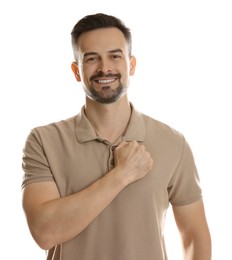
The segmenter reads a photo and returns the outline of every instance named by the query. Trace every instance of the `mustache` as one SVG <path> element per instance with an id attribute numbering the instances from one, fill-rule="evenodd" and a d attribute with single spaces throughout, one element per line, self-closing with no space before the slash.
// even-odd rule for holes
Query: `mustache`
<path id="1" fill-rule="evenodd" d="M 121 78 L 121 75 L 119 74 L 111 74 L 113 73 L 105 74 L 104 72 L 100 72 L 90 77 L 91 82 L 92 81 L 96 79 L 96 78 L 103 77 L 107 78 L 108 77 L 112 77 Z"/>

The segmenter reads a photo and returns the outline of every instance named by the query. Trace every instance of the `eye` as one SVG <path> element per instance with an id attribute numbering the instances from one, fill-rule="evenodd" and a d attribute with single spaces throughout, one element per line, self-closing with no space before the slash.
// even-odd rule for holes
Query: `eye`
<path id="1" fill-rule="evenodd" d="M 121 55 L 115 54 L 111 56 L 113 57 L 111 58 L 116 59 L 121 59 Z"/>
<path id="2" fill-rule="evenodd" d="M 84 59 L 84 63 L 91 64 L 98 62 L 100 59 L 98 56 L 89 56 L 85 58 Z"/>

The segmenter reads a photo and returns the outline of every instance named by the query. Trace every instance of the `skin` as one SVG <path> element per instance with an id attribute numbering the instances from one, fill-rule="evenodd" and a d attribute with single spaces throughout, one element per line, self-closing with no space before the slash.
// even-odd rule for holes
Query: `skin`
<path id="1" fill-rule="evenodd" d="M 40 182 L 27 185 L 23 191 L 23 206 L 31 233 L 40 247 L 44 249 L 49 249 L 56 245 L 69 240 L 77 235 L 89 225 L 111 202 L 126 186 L 146 176 L 155 165 L 154 160 L 146 150 L 145 146 L 134 142 L 123 142 L 114 150 L 115 168 L 83 190 L 72 195 L 60 198 L 56 184 L 52 182 Z M 82 34 L 78 42 L 77 56 L 78 60 L 72 63 L 72 69 L 77 81 L 81 83 L 86 94 L 85 113 L 99 136 L 113 143 L 124 131 L 130 118 L 131 110 L 127 95 L 127 89 L 129 85 L 129 78 L 135 73 L 136 62 L 135 58 L 129 55 L 128 46 L 122 33 L 116 28 L 96 29 Z M 204 211 L 203 201 L 201 200 L 186 206 L 173 207 L 175 219 L 182 238 L 184 255 L 184 260 L 211 260 L 211 249 L 210 236 Z"/>

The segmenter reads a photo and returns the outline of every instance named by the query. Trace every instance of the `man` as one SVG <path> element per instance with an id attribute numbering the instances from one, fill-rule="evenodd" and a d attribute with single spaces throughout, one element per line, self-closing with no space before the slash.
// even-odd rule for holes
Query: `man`
<path id="1" fill-rule="evenodd" d="M 167 259 L 163 234 L 163 225 L 169 204 L 172 205 L 176 222 L 183 242 L 184 260 L 209 260 L 211 252 L 210 236 L 204 210 L 198 176 L 190 148 L 182 135 L 166 125 L 138 112 L 128 100 L 127 92 L 130 76 L 134 75 L 136 64 L 135 57 L 131 55 L 131 34 L 129 29 L 117 18 L 103 14 L 95 14 L 84 17 L 74 27 L 72 33 L 72 41 L 75 60 L 72 64 L 72 69 L 77 81 L 81 82 L 86 95 L 86 102 L 79 114 L 69 119 L 33 129 L 28 137 L 24 150 L 23 167 L 25 174 L 23 182 L 23 205 L 31 233 L 38 245 L 48 251 L 47 259 L 59 260 L 162 260 Z"/>

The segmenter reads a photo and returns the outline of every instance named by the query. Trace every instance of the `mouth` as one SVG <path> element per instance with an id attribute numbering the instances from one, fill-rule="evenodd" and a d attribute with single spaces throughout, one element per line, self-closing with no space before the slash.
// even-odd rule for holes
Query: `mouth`
<path id="1" fill-rule="evenodd" d="M 105 74 L 102 72 L 97 73 L 99 74 L 93 75 L 94 76 L 90 77 L 90 81 L 92 81 L 97 84 L 102 85 L 109 85 L 120 79 L 120 74 Z"/>
<path id="2" fill-rule="evenodd" d="M 103 85 L 107 84 L 110 84 L 117 80 L 117 78 L 104 79 L 100 78 L 102 79 L 94 79 L 94 82 L 100 84 L 105 84 Z"/>

